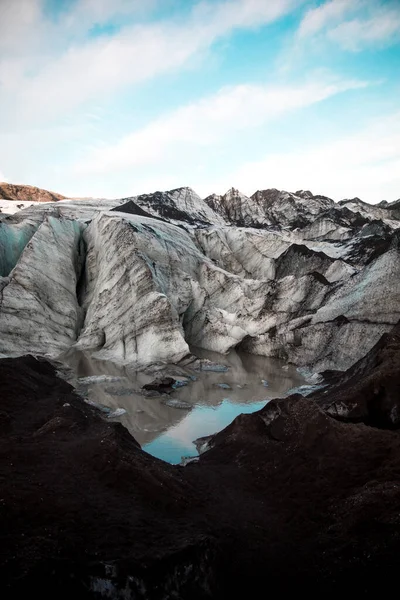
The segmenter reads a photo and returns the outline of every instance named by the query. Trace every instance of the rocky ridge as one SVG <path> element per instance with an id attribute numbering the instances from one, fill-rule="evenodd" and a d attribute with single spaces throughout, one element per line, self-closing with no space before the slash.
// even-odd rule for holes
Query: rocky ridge
<path id="1" fill-rule="evenodd" d="M 26 185 L 18 185 L 4 182 L 0 182 L 0 199 L 23 202 L 54 202 L 66 199 L 66 197 L 54 192 L 51 192 L 34 186 Z"/>

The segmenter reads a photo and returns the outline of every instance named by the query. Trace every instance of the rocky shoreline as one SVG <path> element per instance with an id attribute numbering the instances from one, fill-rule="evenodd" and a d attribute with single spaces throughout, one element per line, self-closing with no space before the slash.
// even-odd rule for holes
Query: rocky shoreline
<path id="1" fill-rule="evenodd" d="M 257 589 L 283 594 L 301 591 L 331 597 L 344 592 L 370 598 L 395 586 L 400 558 L 400 442 L 397 417 L 400 377 L 400 336 L 397 328 L 383 337 L 367 356 L 345 373 L 329 374 L 332 383 L 306 399 L 298 395 L 272 401 L 257 413 L 240 416 L 208 442 L 208 450 L 186 467 L 169 465 L 145 453 L 121 425 L 105 421 L 98 411 L 81 401 L 70 385 L 58 377 L 53 365 L 31 356 L 0 360 L 1 400 L 0 421 L 1 488 L 0 523 L 2 542 L 0 564 L 3 598 L 15 598 L 18 594 L 77 598 L 238 598 L 255 595 Z"/>

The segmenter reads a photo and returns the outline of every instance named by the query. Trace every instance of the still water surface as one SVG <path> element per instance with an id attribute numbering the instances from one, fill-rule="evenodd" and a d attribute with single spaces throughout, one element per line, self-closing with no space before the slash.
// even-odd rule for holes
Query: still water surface
<path id="1" fill-rule="evenodd" d="M 197 372 L 186 370 L 187 375 L 194 377 L 186 386 L 175 390 L 167 397 L 144 397 L 140 391 L 142 386 L 154 379 L 154 375 L 134 371 L 127 367 L 121 367 L 109 362 L 95 360 L 83 353 L 71 354 L 67 360 L 78 378 L 81 390 L 86 394 L 89 401 L 109 407 L 113 410 L 124 409 L 125 413 L 114 419 L 121 422 L 148 453 L 173 464 L 179 463 L 183 457 L 197 456 L 197 452 L 193 440 L 215 433 L 226 427 L 238 414 L 253 412 L 263 407 L 269 399 L 284 396 L 291 389 L 306 383 L 295 367 L 274 359 L 233 352 L 227 355 L 221 355 L 194 348 L 194 353 L 201 358 L 207 358 L 229 369 L 224 372 L 201 371 Z M 186 408 L 176 408 L 165 404 L 171 400 L 177 401 Z M 82 379 L 95 376 L 92 380 Z"/>

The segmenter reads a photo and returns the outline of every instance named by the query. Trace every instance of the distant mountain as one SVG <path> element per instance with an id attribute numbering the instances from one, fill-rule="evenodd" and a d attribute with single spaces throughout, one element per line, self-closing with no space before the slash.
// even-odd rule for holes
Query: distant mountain
<path id="1" fill-rule="evenodd" d="M 0 199 L 4 200 L 24 202 L 55 202 L 66 199 L 66 197 L 60 194 L 29 185 L 20 185 L 3 182 L 0 182 Z"/>
<path id="2" fill-rule="evenodd" d="M 224 219 L 215 212 L 212 206 L 202 199 L 189 187 L 182 187 L 166 191 L 159 191 L 148 194 L 144 194 L 131 198 L 127 198 L 125 203 L 112 209 L 121 212 L 125 212 L 133 214 L 138 214 L 137 209 L 141 210 L 141 215 L 144 216 L 143 209 L 149 217 L 160 217 L 174 223 L 185 223 L 191 225 L 203 226 L 212 224 L 221 225 L 226 224 Z"/>
<path id="3" fill-rule="evenodd" d="M 274 189 L 258 190 L 250 198 L 232 187 L 225 195 L 214 194 L 206 198 L 205 202 L 230 223 L 239 226 L 262 228 L 266 226 L 288 227 L 292 228 L 308 226 L 312 219 L 335 206 L 334 200 L 320 195 L 315 196 L 311 192 L 301 190 L 295 193 Z"/>

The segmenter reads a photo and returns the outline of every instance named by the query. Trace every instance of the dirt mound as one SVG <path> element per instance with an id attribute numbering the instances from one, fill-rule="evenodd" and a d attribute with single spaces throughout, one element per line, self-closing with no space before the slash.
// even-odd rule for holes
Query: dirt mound
<path id="1" fill-rule="evenodd" d="M 400 437 L 397 432 L 337 421 L 325 413 L 316 402 L 299 396 L 273 401 L 256 414 L 239 416 L 232 424 L 209 441 L 209 448 L 198 461 L 185 467 L 171 466 L 146 454 L 120 424 L 107 423 L 60 378 L 50 364 L 30 357 L 0 360 L 1 401 L 0 474 L 1 485 L 0 516 L 1 546 L 0 569 L 3 597 L 14 598 L 19 594 L 77 598 L 238 598 L 255 596 L 257 590 L 282 594 L 302 591 L 332 597 L 344 591 L 369 598 L 396 583 L 400 560 Z"/>
<path id="2" fill-rule="evenodd" d="M 20 185 L 0 182 L 0 199 L 24 202 L 54 202 L 66 199 L 66 197 L 59 194 L 36 187 L 28 185 Z"/>

